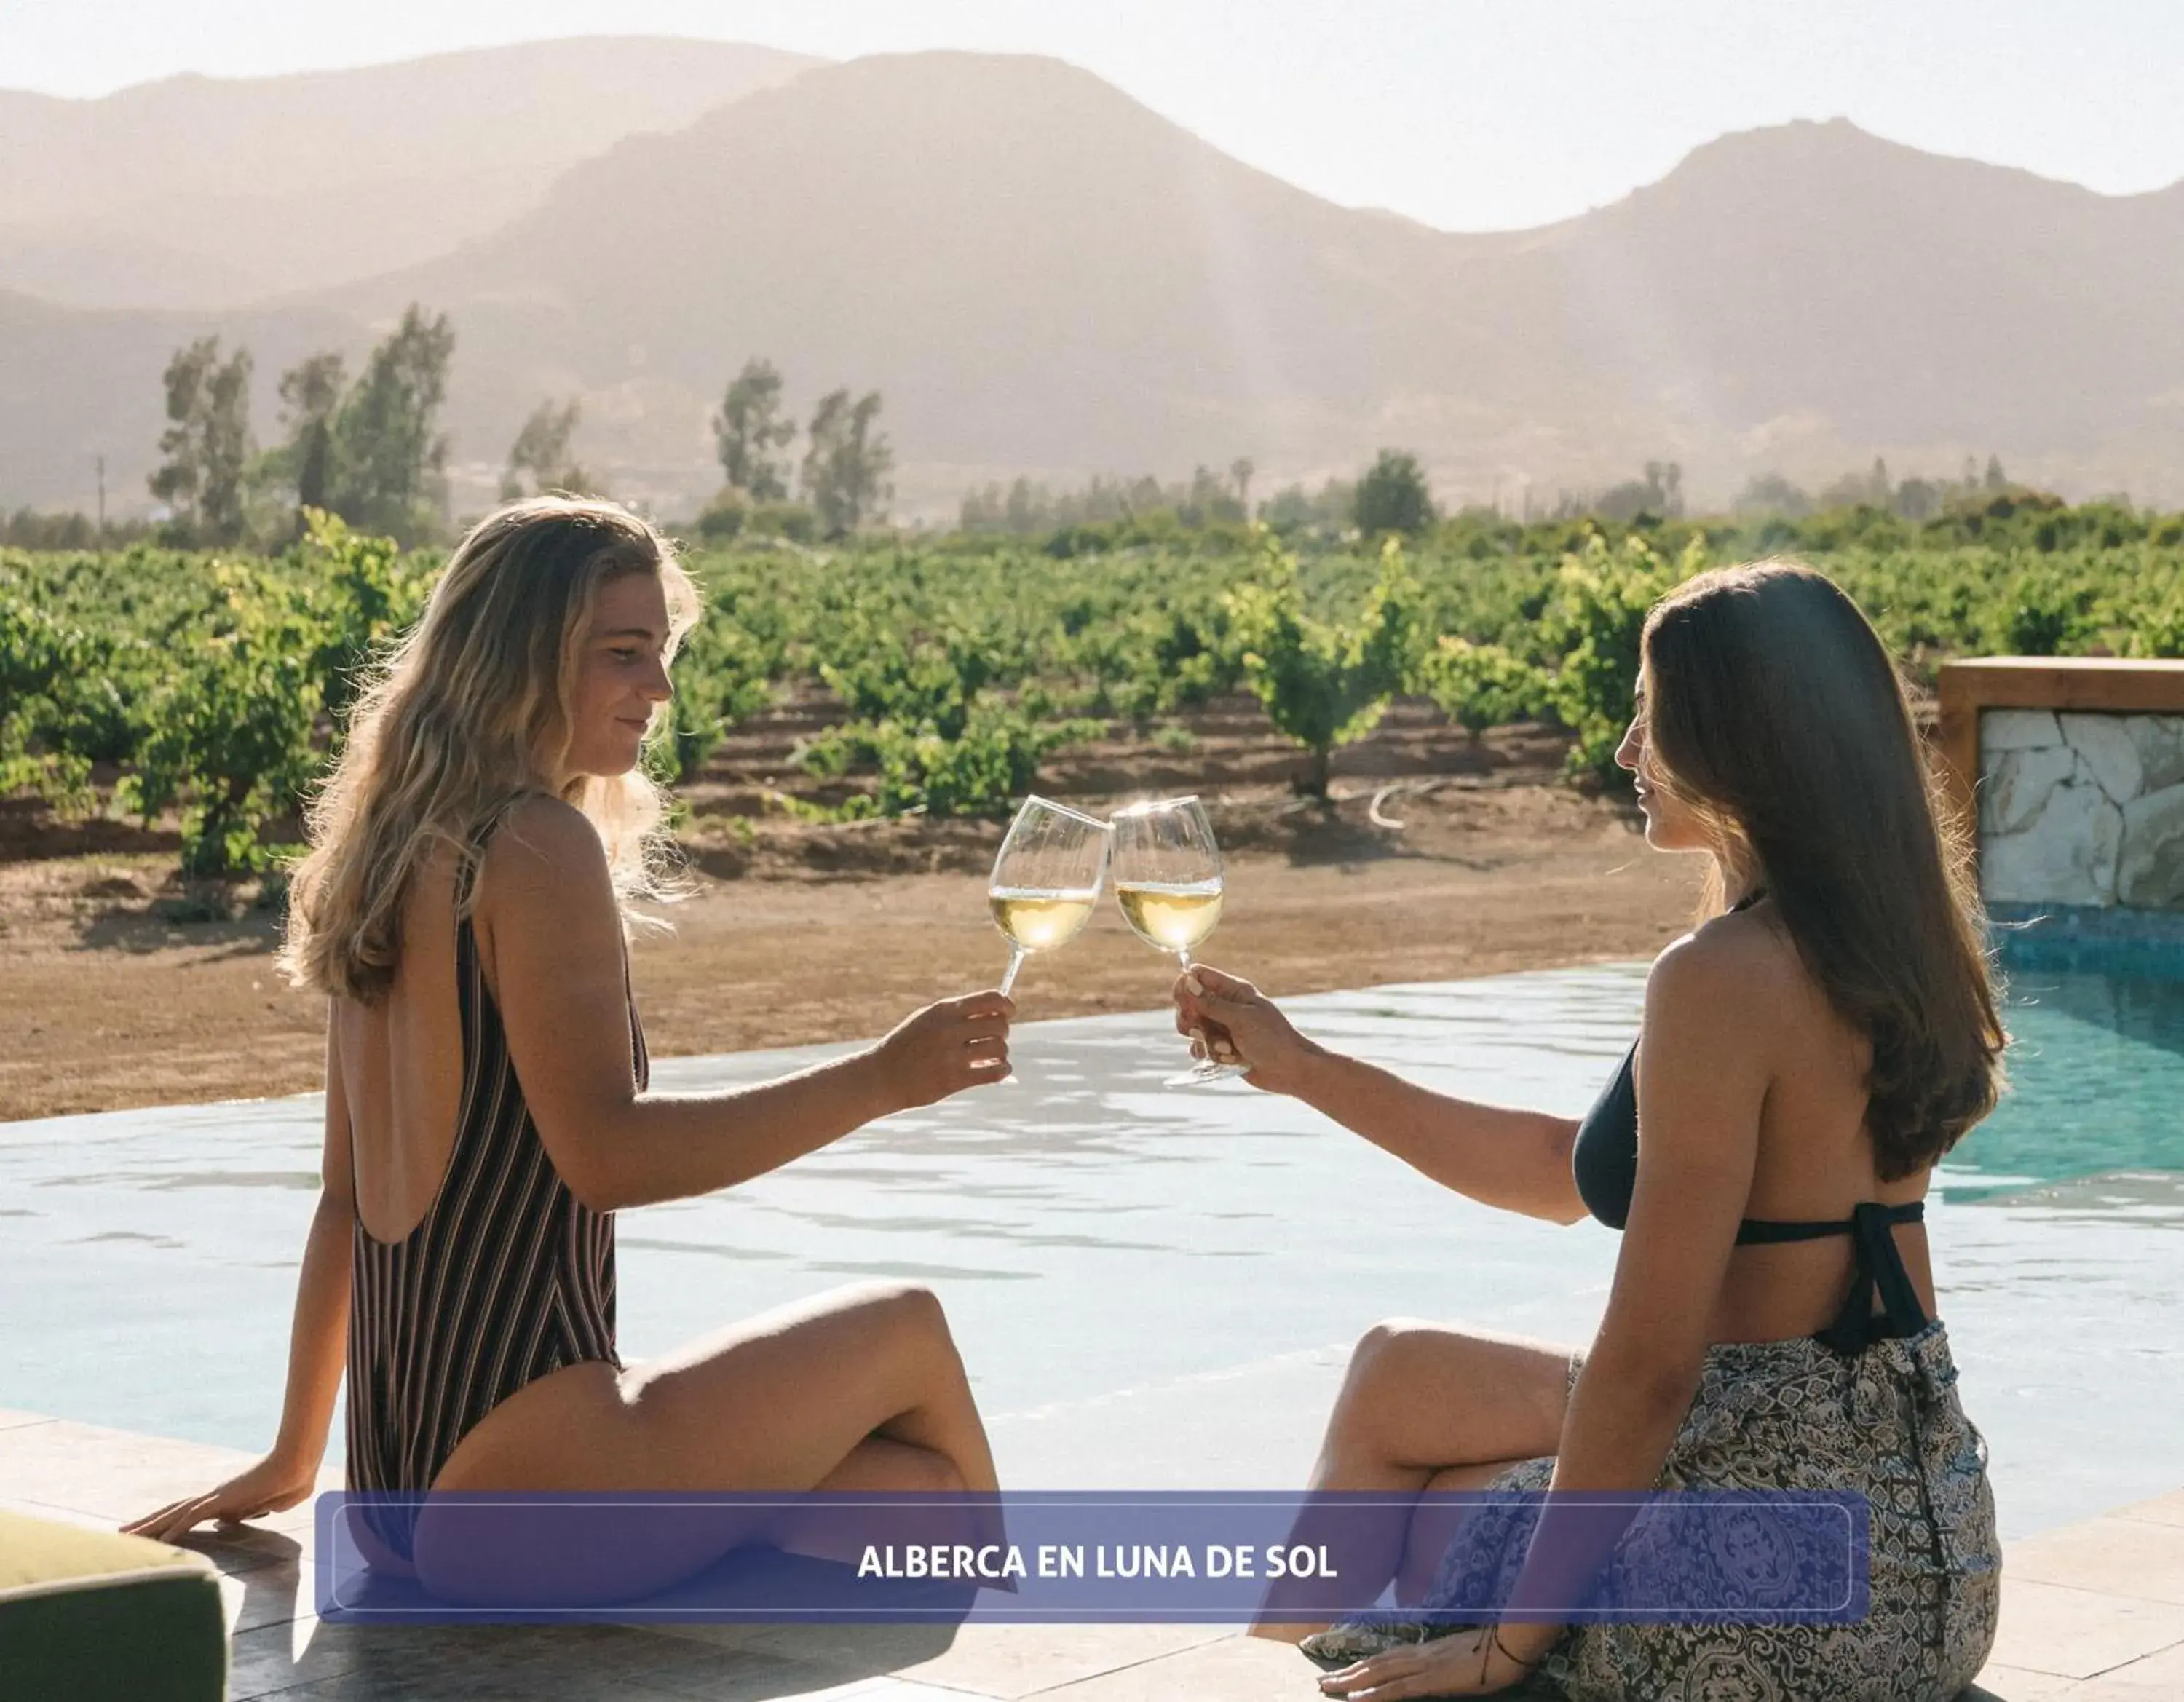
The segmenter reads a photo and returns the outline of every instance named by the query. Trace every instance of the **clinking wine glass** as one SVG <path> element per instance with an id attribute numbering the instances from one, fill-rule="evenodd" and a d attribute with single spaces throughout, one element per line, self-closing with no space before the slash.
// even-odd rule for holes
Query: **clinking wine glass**
<path id="1" fill-rule="evenodd" d="M 1221 916 L 1224 892 L 1222 857 L 1209 820 L 1199 799 L 1195 796 L 1135 804 L 1113 815 L 1115 890 L 1123 911 L 1133 931 L 1154 948 L 1176 955 L 1184 971 L 1191 966 L 1191 951 L 1211 934 Z M 1245 1073 L 1244 1066 L 1217 1063 L 1209 1058 L 1188 1071 L 1164 1079 L 1163 1086 L 1185 1086 L 1219 1081 Z"/>
<path id="2" fill-rule="evenodd" d="M 1028 954 L 1056 948 L 1075 937 L 1089 921 L 1100 896 L 1112 836 L 1107 822 L 1033 794 L 1027 798 L 1013 820 L 997 856 L 988 892 L 994 921 L 1010 943 L 1011 955 L 999 990 L 1008 995 Z"/>

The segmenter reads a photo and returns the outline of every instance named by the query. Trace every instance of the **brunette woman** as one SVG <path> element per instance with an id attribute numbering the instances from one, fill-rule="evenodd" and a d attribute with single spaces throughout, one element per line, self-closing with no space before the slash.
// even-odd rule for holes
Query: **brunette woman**
<path id="1" fill-rule="evenodd" d="M 1873 628 L 1836 585 L 1799 565 L 1771 562 L 1701 575 L 1650 612 L 1635 713 L 1616 760 L 1633 774 L 1650 845 L 1709 860 L 1708 918 L 1653 964 L 1638 1041 L 1584 1120 L 1479 1104 L 1430 1092 L 1307 1041 L 1248 983 L 1201 968 L 1178 985 L 1178 1025 L 1200 1052 L 1247 1064 L 1254 1085 L 1298 1097 L 1446 1185 L 1486 1203 L 1562 1223 L 1591 1215 L 1624 1233 L 1605 1316 L 1588 1351 L 1408 1320 L 1377 1325 L 1359 1343 L 1328 1427 L 1313 1484 L 1326 1490 L 1831 1490 L 1862 1493 L 1870 1504 L 1870 1613 L 1852 1624 L 1513 1623 L 1447 1632 L 1416 1622 L 1359 1621 L 1304 1638 L 1328 1694 L 1368 1701 L 1488 1693 L 1524 1681 L 1568 1698 L 1953 1699 L 1982 1666 L 1995 1631 L 2000 1561 L 1982 1439 L 1964 1415 L 1930 1270 L 1923 1203 L 1934 1164 L 1993 1106 L 2003 1043 L 1968 863 L 1936 799 L 1900 681 Z M 1507 1521 L 1480 1516 L 1457 1532 L 1421 1515 L 1371 1561 L 1410 1603 L 1478 1602 L 1481 1581 L 1524 1587 L 1528 1554 L 1493 1549 Z"/>

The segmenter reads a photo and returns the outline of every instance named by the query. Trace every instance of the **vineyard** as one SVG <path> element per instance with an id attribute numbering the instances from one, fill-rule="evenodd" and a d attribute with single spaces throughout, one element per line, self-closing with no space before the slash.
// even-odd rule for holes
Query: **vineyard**
<path id="1" fill-rule="evenodd" d="M 1515 523 L 1466 514 L 1405 542 L 1328 541 L 1231 524 L 1183 528 L 1168 517 L 1061 529 L 1040 540 L 978 536 L 857 540 L 823 550 L 779 541 L 698 549 L 690 561 L 710 607 L 677 665 L 673 724 L 648 760 L 721 814 L 842 820 L 895 815 L 981 816 L 1005 811 L 1049 766 L 1119 730 L 1181 761 L 1196 737 L 1184 720 L 1242 705 L 1296 750 L 1290 781 L 1302 795 L 1324 794 L 1334 750 L 1370 731 L 1392 703 L 1470 733 L 1523 720 L 1565 741 L 1573 779 L 1613 785 L 1608 759 L 1629 709 L 1644 609 L 1668 587 L 1708 565 L 1791 553 L 1832 574 L 1868 610 L 1915 682 L 1957 653 L 2184 654 L 2184 519 L 2013 493 L 1917 523 L 1866 508 L 1791 520 Z M 182 873 L 207 876 L 275 870 L 294 848 L 299 804 L 337 748 L 359 669 L 415 616 L 440 561 L 321 519 L 285 554 L 0 550 L 0 795 L 62 820 L 105 817 L 178 823 Z M 783 756 L 793 785 L 697 786 L 731 730 L 758 719 L 800 729 Z"/>

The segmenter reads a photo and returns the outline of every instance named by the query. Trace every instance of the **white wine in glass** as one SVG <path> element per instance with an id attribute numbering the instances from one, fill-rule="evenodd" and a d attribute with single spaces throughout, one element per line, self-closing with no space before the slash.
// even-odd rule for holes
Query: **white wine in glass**
<path id="1" fill-rule="evenodd" d="M 1224 897 L 1222 880 L 1217 876 L 1209 881 L 1180 883 L 1153 882 L 1117 882 L 1117 897 L 1131 928 L 1142 938 L 1162 950 L 1175 953 L 1188 965 L 1189 952 L 1210 935 L 1219 919 Z"/>
<path id="2" fill-rule="evenodd" d="M 1027 954 L 1066 944 L 1088 923 L 1100 898 L 1112 836 L 1108 825 L 1096 818 L 1034 795 L 1028 797 L 1014 819 L 999 853 L 989 887 L 989 903 L 994 922 L 1011 943 L 1011 955 L 999 990 L 1009 993 Z"/>
<path id="3" fill-rule="evenodd" d="M 1184 969 L 1191 967 L 1191 953 L 1212 933 L 1220 917 L 1225 893 L 1221 855 L 1208 818 L 1195 796 L 1132 805 L 1111 818 L 1114 832 L 1114 879 L 1117 900 L 1130 926 L 1148 944 L 1176 956 Z M 1209 1059 L 1164 1082 L 1173 1087 L 1215 1082 L 1245 1073 L 1243 1066 L 1219 1064 Z"/>

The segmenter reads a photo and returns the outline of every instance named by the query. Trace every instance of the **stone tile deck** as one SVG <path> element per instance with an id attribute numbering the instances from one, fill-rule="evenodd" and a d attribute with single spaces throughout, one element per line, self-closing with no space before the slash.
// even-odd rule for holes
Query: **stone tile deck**
<path id="1" fill-rule="evenodd" d="M 309 1505 L 242 1532 L 190 1540 L 221 1569 L 231 1641 L 231 1698 L 305 1702 L 964 1702 L 973 1698 L 1089 1702 L 1245 1702 L 1316 1697 L 1312 1668 L 1290 1649 L 1207 1627 L 463 1627 L 389 1632 L 320 1625 L 310 1612 Z M 2184 1696 L 2184 1490 L 2008 1545 L 2002 1626 L 1992 1660 L 1965 1702 L 2172 1702 Z M 214 1482 L 248 1460 L 234 1451 L 0 1410 L 0 1506 L 106 1526 Z"/>

